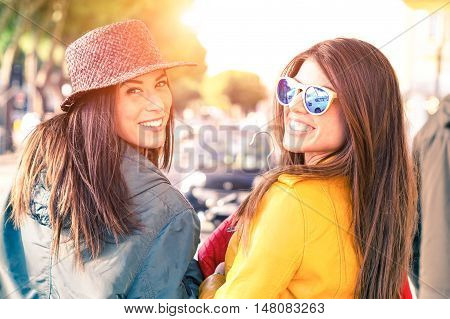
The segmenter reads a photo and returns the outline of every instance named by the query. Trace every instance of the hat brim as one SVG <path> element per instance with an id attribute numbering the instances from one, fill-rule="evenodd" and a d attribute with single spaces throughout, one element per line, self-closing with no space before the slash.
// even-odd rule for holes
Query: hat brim
<path id="1" fill-rule="evenodd" d="M 196 63 L 186 62 L 169 62 L 165 63 L 156 64 L 140 67 L 134 70 L 124 73 L 117 77 L 111 79 L 106 83 L 90 88 L 86 90 L 82 90 L 74 92 L 69 96 L 61 103 L 60 107 L 64 112 L 68 112 L 75 103 L 77 99 L 86 93 L 94 90 L 104 88 L 121 83 L 141 75 L 158 70 L 164 70 L 173 68 L 177 67 L 188 66 L 196 66 Z"/>

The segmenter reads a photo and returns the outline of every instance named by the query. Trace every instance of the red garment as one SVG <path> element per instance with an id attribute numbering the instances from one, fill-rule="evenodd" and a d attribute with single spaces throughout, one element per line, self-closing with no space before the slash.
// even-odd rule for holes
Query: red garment
<path id="1" fill-rule="evenodd" d="M 232 215 L 221 223 L 208 238 L 200 248 L 198 254 L 198 259 L 201 270 L 205 278 L 214 273 L 216 268 L 220 263 L 225 261 L 225 256 L 228 244 L 234 232 L 233 228 L 234 226 L 233 215 Z M 401 299 L 412 299 L 412 295 L 407 276 L 405 275 L 403 286 L 402 285 L 400 296 Z"/>
<path id="2" fill-rule="evenodd" d="M 409 285 L 408 278 L 405 274 L 404 282 L 401 291 L 400 295 L 400 299 L 413 299 L 412 297 L 412 293 Z"/>
<path id="3" fill-rule="evenodd" d="M 233 234 L 233 215 L 230 216 L 220 224 L 208 238 L 201 247 L 198 252 L 198 259 L 201 270 L 205 278 L 214 273 L 216 268 L 219 264 L 225 260 L 225 256 L 228 244 Z"/>

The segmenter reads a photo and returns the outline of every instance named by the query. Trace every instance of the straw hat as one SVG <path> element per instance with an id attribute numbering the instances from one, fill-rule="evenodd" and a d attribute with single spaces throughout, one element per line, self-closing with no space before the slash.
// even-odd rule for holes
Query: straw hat
<path id="1" fill-rule="evenodd" d="M 68 111 L 79 96 L 88 91 L 114 85 L 155 70 L 166 69 L 182 66 L 194 66 L 196 63 L 180 62 L 168 62 L 164 61 L 157 46 L 145 24 L 138 20 L 128 20 L 95 29 L 87 33 L 69 45 L 66 51 L 65 57 L 73 89 L 73 93 L 62 102 L 61 107 L 62 111 Z"/>

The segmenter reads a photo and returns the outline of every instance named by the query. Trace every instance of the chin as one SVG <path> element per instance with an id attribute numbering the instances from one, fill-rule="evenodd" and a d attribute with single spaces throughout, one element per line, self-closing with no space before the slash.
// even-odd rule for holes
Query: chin
<path id="1" fill-rule="evenodd" d="M 166 136 L 163 132 L 163 134 L 158 134 L 158 136 L 153 135 L 147 138 L 147 140 L 145 140 L 139 144 L 139 146 L 144 148 L 151 149 L 155 149 L 160 148 L 164 145 Z"/>
<path id="2" fill-rule="evenodd" d="M 295 153 L 303 153 L 303 151 L 301 147 L 296 146 L 284 143 L 283 144 L 284 149 L 290 152 Z"/>
<path id="3" fill-rule="evenodd" d="M 163 147 L 164 143 L 164 141 L 163 141 L 160 143 L 145 144 L 140 146 L 141 147 L 149 149 L 157 149 Z"/>
<path id="4" fill-rule="evenodd" d="M 286 134 L 283 140 L 283 147 L 288 151 L 294 153 L 303 153 L 305 152 L 305 148 L 303 144 L 304 140 L 300 141 L 296 141 L 290 140 L 287 139 Z"/>

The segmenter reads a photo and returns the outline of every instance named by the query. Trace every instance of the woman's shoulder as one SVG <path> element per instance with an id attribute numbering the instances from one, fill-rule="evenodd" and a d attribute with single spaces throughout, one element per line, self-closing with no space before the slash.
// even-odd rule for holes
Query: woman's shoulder
<path id="1" fill-rule="evenodd" d="M 139 212 L 155 212 L 160 211 L 167 215 L 175 215 L 184 211 L 193 211 L 192 207 L 183 195 L 174 187 L 163 173 L 152 163 L 146 158 L 129 150 L 125 153 L 121 167 L 122 174 L 128 188 L 129 198 L 136 207 Z"/>
<path id="2" fill-rule="evenodd" d="M 295 191 L 299 196 L 304 197 L 310 195 L 314 195 L 318 191 L 326 192 L 347 191 L 350 189 L 349 178 L 345 176 L 321 177 L 315 178 L 305 177 L 293 174 L 281 174 L 278 178 L 277 182 L 285 185 Z"/>
<path id="3" fill-rule="evenodd" d="M 185 233 L 192 232 L 192 227 L 196 230 L 199 226 L 198 218 L 193 208 L 182 194 L 177 190 L 157 167 L 146 162 L 137 161 L 128 158 L 123 160 L 122 171 L 128 190 L 129 195 L 128 200 L 132 211 L 137 214 L 145 230 L 147 240 L 152 240 L 163 233 L 165 234 L 174 232 Z"/>
<path id="4" fill-rule="evenodd" d="M 297 218 L 302 209 L 302 203 L 295 189 L 295 183 L 289 179 L 281 175 L 276 181 L 271 184 L 262 197 L 260 202 L 258 204 L 258 210 L 257 217 L 258 223 L 260 217 L 264 215 L 262 219 L 267 221 L 270 223 L 280 223 L 285 224 L 286 221 Z"/>
<path id="5" fill-rule="evenodd" d="M 282 174 L 278 177 L 278 181 L 287 185 L 291 187 L 319 187 L 322 185 L 328 185 L 332 187 L 348 187 L 348 183 L 349 179 L 345 176 L 321 177 L 315 178 L 311 178 L 298 175 L 285 173 L 286 174 Z"/>
<path id="6" fill-rule="evenodd" d="M 345 176 L 340 176 L 317 178 L 302 177 L 297 175 L 287 174 L 283 174 L 279 176 L 277 183 L 284 185 L 295 195 L 303 210 L 314 212 L 320 211 L 322 215 L 334 214 L 337 209 L 348 209 L 351 202 L 349 178 Z"/>
<path id="7" fill-rule="evenodd" d="M 197 219 L 196 213 L 184 196 L 167 181 L 161 179 L 159 183 L 154 183 L 158 177 L 150 176 L 149 179 L 154 179 L 149 183 L 141 183 L 142 187 L 138 187 L 134 186 L 134 191 L 130 193 L 129 200 L 132 206 L 133 211 L 138 215 L 146 227 L 155 228 L 161 228 L 170 223 L 175 219 L 186 218 L 190 215 L 193 220 Z M 161 225 L 158 227 L 155 225 Z"/>
<path id="8" fill-rule="evenodd" d="M 139 153 L 128 147 L 124 154 L 121 166 L 121 171 L 128 190 L 128 200 L 132 211 L 137 214 L 147 234 L 158 234 L 162 231 L 169 232 L 182 229 L 181 225 L 189 224 L 196 227 L 199 224 L 197 215 L 192 207 L 186 199 L 170 182 L 160 169 Z M 184 227 L 185 231 L 189 232 L 190 227 Z"/>

